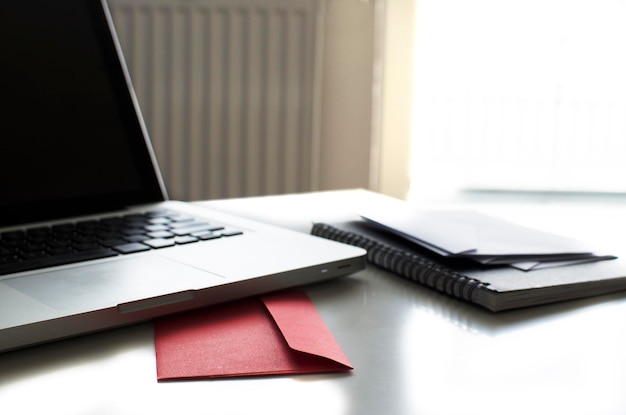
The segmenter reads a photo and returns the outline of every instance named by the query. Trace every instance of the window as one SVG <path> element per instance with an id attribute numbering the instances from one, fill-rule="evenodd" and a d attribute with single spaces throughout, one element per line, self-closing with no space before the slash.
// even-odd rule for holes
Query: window
<path id="1" fill-rule="evenodd" d="M 417 10 L 412 165 L 410 199 L 441 198 L 464 189 L 626 192 L 626 1 L 616 0 L 419 0 Z"/>

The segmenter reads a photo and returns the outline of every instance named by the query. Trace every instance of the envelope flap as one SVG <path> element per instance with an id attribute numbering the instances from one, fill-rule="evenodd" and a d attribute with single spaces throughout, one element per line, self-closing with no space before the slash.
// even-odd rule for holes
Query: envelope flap
<path id="1" fill-rule="evenodd" d="M 304 292 L 291 292 L 266 295 L 260 298 L 272 317 L 288 345 L 291 349 L 331 360 L 351 369 L 352 366 L 312 303 Z"/>

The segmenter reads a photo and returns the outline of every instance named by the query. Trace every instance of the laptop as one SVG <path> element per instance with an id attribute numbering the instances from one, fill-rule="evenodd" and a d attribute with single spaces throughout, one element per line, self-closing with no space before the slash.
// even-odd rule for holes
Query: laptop
<path id="1" fill-rule="evenodd" d="M 168 314 L 341 276 L 364 268 L 364 250 L 185 203 L 168 199 L 128 75 L 106 3 L 100 0 L 27 1 L 5 0 L 0 3 L 0 87 L 3 112 L 0 127 L 0 352 L 152 319 Z"/>

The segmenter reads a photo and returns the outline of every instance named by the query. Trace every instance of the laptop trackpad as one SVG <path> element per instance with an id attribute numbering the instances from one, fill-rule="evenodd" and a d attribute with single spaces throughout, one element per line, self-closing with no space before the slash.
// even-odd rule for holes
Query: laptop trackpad
<path id="1" fill-rule="evenodd" d="M 83 312 L 116 306 L 122 303 L 173 293 L 197 289 L 219 284 L 225 282 L 222 277 L 155 255 L 146 255 L 97 264 L 81 266 L 50 272 L 44 272 L 28 276 L 5 280 L 3 283 L 59 311 L 72 312 Z"/>

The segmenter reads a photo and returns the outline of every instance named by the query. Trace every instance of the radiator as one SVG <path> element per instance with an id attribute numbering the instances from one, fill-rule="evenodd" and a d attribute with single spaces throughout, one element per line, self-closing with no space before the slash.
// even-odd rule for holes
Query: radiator
<path id="1" fill-rule="evenodd" d="M 320 15 L 318 0 L 109 0 L 116 28 L 161 170 L 171 198 L 183 200 L 193 200 L 309 191 L 316 187 L 319 148 L 318 129 L 318 42 Z"/>

